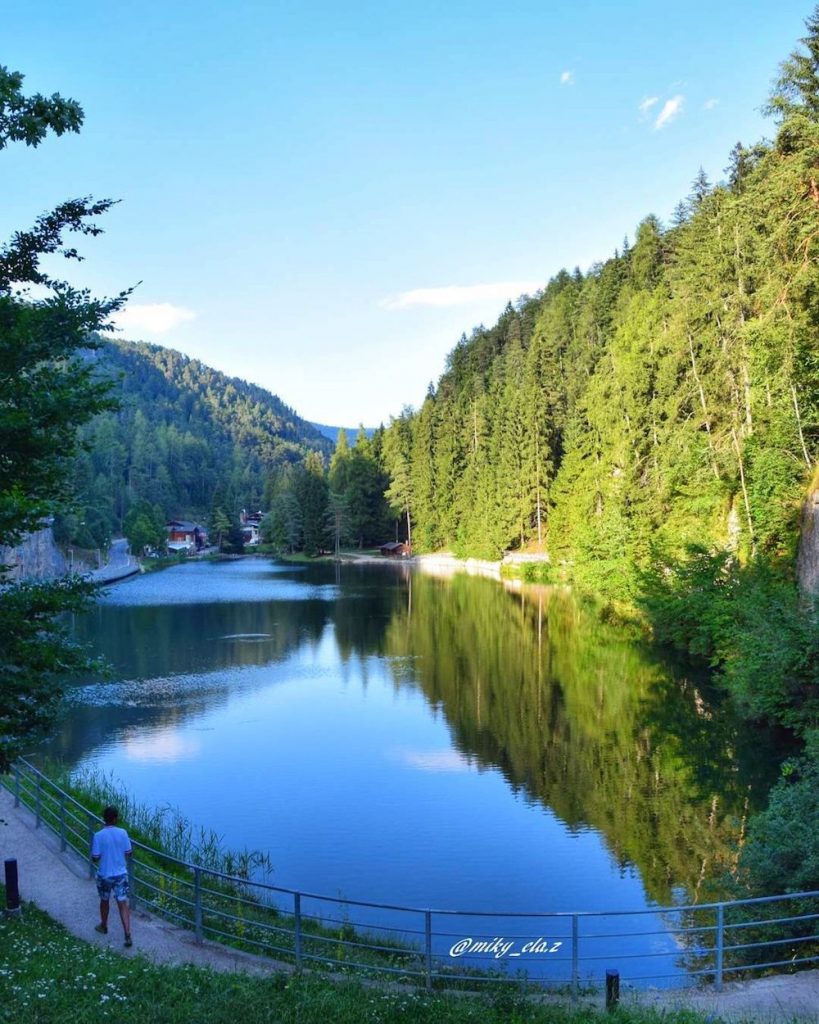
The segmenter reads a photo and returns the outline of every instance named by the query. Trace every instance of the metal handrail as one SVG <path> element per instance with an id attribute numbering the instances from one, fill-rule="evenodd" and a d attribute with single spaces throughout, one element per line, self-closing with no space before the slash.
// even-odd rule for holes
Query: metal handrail
<path id="1" fill-rule="evenodd" d="M 491 982 L 520 984 L 521 967 L 530 983 L 567 986 L 575 997 L 601 963 L 622 967 L 623 980 L 636 985 L 674 978 L 678 983 L 711 976 L 718 991 L 727 973 L 760 971 L 779 966 L 819 962 L 819 936 L 795 932 L 816 920 L 819 891 L 625 911 L 488 911 L 423 908 L 347 898 L 287 888 L 232 875 L 178 858 L 134 840 L 132 846 L 154 864 L 135 856 L 129 865 L 132 905 L 139 903 L 193 931 L 197 942 L 212 938 L 291 961 L 298 970 L 308 963 L 424 980 L 427 987 Z M 22 803 L 35 814 L 36 827 L 46 826 L 59 836 L 61 850 L 70 848 L 88 861 L 89 875 L 93 874 L 89 843 L 100 822 L 96 814 L 22 758 L 13 766 L 11 779 L 0 775 L 0 784 L 12 792 L 16 807 Z M 501 932 L 506 923 L 532 921 L 547 934 L 556 920 L 571 924 L 570 933 L 554 934 L 547 944 L 551 959 L 525 954 L 527 936 L 514 929 L 495 941 L 523 947 L 504 961 L 490 939 L 480 940 L 467 961 L 442 948 L 454 938 L 464 941 L 463 934 L 446 929 L 454 919 L 490 921 Z M 616 932 L 590 933 L 587 928 L 593 920 L 640 919 L 648 915 L 667 919 L 671 915 L 682 915 L 681 924 L 657 930 L 618 928 Z M 747 907 L 785 902 L 803 904 L 805 913 L 748 921 L 727 921 L 725 916 Z M 592 945 L 601 940 L 627 942 L 669 936 L 669 949 L 600 953 Z M 768 963 L 734 962 L 738 954 L 790 943 L 794 948 L 792 957 Z M 751 936 L 755 942 L 727 944 L 727 932 L 755 927 L 780 929 L 773 937 Z M 380 912 L 378 922 L 350 921 L 347 912 L 354 907 Z M 672 957 L 673 969 L 654 974 L 639 974 L 640 968 Z M 305 912 L 303 901 L 341 910 L 342 917 Z M 815 952 L 802 946 L 805 942 L 816 942 Z M 697 922 L 685 922 L 685 916 L 697 915 Z M 397 925 L 395 915 L 408 915 Z M 796 926 L 783 933 L 783 925 Z"/>

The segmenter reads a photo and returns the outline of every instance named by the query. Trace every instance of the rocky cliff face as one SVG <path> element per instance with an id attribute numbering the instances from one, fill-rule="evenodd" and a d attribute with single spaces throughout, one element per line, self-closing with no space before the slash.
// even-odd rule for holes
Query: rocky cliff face
<path id="1" fill-rule="evenodd" d="M 65 558 L 55 544 L 51 528 L 47 527 L 27 536 L 17 548 L 0 547 L 0 563 L 10 566 L 11 570 L 6 579 L 17 581 L 24 579 L 42 580 L 55 578 L 65 574 L 69 567 Z"/>
<path id="2" fill-rule="evenodd" d="M 819 487 L 808 496 L 803 506 L 802 515 L 800 544 L 797 562 L 797 571 L 800 587 L 805 594 L 819 595 Z"/>

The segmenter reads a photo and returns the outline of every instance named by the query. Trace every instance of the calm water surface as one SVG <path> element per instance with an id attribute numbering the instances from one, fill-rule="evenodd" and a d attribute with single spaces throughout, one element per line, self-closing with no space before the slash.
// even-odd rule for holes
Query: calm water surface
<path id="1" fill-rule="evenodd" d="M 188 819 L 221 833 L 228 847 L 269 850 L 277 885 L 354 898 L 434 907 L 497 910 L 623 910 L 692 899 L 729 865 L 747 815 L 764 795 L 762 737 L 740 729 L 704 686 L 585 614 L 568 595 L 545 588 L 514 588 L 461 575 L 444 581 L 396 566 L 292 568 L 258 558 L 232 562 L 187 564 L 113 587 L 75 629 L 114 665 L 114 681 L 85 683 L 71 692 L 68 715 L 50 750 L 71 764 L 111 772 L 143 803 L 178 807 Z"/>

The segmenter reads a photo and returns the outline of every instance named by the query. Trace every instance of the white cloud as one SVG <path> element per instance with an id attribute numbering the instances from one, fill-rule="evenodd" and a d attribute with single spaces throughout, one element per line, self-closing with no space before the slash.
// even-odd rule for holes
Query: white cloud
<path id="1" fill-rule="evenodd" d="M 115 325 L 127 333 L 146 332 L 153 334 L 165 334 L 181 324 L 195 319 L 196 313 L 188 308 L 167 303 L 144 304 L 128 303 L 113 319 Z"/>
<path id="2" fill-rule="evenodd" d="M 715 98 L 709 98 L 703 105 L 703 110 L 711 110 L 715 108 L 718 104 L 719 100 Z"/>
<path id="3" fill-rule="evenodd" d="M 676 95 L 671 99 L 667 100 L 663 106 L 654 124 L 654 130 L 660 130 L 670 124 L 678 115 L 681 111 L 684 101 L 684 96 L 680 95 Z"/>
<path id="4" fill-rule="evenodd" d="M 560 85 L 572 85 L 575 83 L 575 79 L 574 72 L 570 70 L 564 70 L 560 76 Z"/>
<path id="5" fill-rule="evenodd" d="M 655 96 L 646 96 L 640 103 L 638 108 L 643 114 L 647 114 L 659 101 L 659 97 Z"/>
<path id="6" fill-rule="evenodd" d="M 542 282 L 526 281 L 503 281 L 464 286 L 450 286 L 414 289 L 386 297 L 379 302 L 381 308 L 391 311 L 397 311 L 417 306 L 438 307 L 450 307 L 468 305 L 488 300 L 512 300 L 523 294 L 532 294 L 542 287 Z"/>

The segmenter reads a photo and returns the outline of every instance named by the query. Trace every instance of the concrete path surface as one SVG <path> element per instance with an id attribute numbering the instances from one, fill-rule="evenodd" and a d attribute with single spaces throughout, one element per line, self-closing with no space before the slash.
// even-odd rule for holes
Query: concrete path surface
<path id="1" fill-rule="evenodd" d="M 94 881 L 88 878 L 88 864 L 71 851 L 60 853 L 58 839 L 46 826 L 36 830 L 34 815 L 24 808 L 14 808 L 13 796 L 0 786 L 0 859 L 17 859 L 20 896 L 23 901 L 32 902 L 62 924 L 74 935 L 93 944 L 129 955 L 140 952 L 155 962 L 173 964 L 192 963 L 222 971 L 242 971 L 248 973 L 269 973 L 282 968 L 281 964 L 209 942 L 197 944 L 192 933 L 138 909 L 132 916 L 133 948 L 126 950 L 123 946 L 123 932 L 115 906 L 111 907 L 108 935 L 96 933 L 94 927 L 99 921 L 99 904 Z"/>
<path id="2" fill-rule="evenodd" d="M 45 827 L 36 830 L 34 816 L 23 807 L 14 808 L 12 794 L 0 787 L 0 859 L 17 858 L 21 899 L 35 903 L 80 939 L 130 955 L 142 953 L 155 962 L 173 964 L 192 963 L 218 970 L 263 974 L 292 967 L 207 942 L 197 945 L 191 933 L 137 909 L 132 919 L 133 949 L 124 950 L 121 926 L 114 907 L 111 911 L 108 936 L 93 931 L 98 919 L 98 903 L 94 882 L 88 878 L 88 864 L 70 851 L 60 854 L 58 839 Z M 711 1018 L 767 1024 L 787 1024 L 794 1021 L 819 1023 L 819 971 L 815 970 L 727 984 L 722 994 L 709 989 L 622 991 L 622 1002 L 655 1006 L 660 1009 L 694 1008 Z M 587 1005 L 600 1007 L 600 997 L 590 1000 Z"/>
<path id="3" fill-rule="evenodd" d="M 792 1022 L 819 1022 L 819 971 L 813 970 L 790 975 L 779 975 L 726 984 L 721 994 L 708 989 L 679 992 L 641 992 L 624 998 L 623 1002 L 633 1002 L 665 1009 L 689 1008 L 697 1010 L 710 1019 L 753 1022 L 757 1024 L 788 1024 Z"/>

